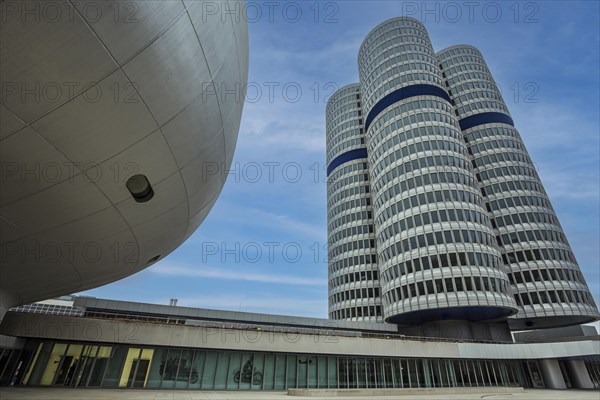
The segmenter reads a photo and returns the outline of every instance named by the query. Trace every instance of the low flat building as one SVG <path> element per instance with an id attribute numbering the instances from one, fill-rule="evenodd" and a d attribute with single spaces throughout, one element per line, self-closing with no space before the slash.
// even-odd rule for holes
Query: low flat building
<path id="1" fill-rule="evenodd" d="M 2 385 L 118 388 L 148 388 L 200 390 L 285 390 L 295 388 L 397 388 L 468 387 L 600 388 L 600 339 L 598 335 L 562 338 L 546 342 L 526 343 L 498 340 L 473 340 L 409 336 L 400 334 L 393 324 L 345 321 L 236 312 L 76 297 L 72 304 L 81 314 L 34 313 L 23 311 L 9 311 L 0 327 L 0 334 L 20 338 L 12 347 L 1 350 L 0 381 Z"/>

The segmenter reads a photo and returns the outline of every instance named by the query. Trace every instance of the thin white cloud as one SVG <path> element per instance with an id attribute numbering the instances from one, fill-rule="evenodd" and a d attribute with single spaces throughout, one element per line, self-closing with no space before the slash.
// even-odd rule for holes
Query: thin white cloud
<path id="1" fill-rule="evenodd" d="M 282 227 L 289 231 L 297 233 L 301 233 L 316 240 L 326 240 L 326 232 L 323 225 L 318 225 L 307 223 L 291 217 L 286 214 L 278 214 L 259 209 L 250 209 L 249 212 L 255 217 L 257 221 L 262 221 L 261 224 L 266 224 L 275 227 Z"/>
<path id="2" fill-rule="evenodd" d="M 311 243 L 316 242 L 324 245 L 327 240 L 327 231 L 325 222 L 319 223 L 312 223 L 299 220 L 288 214 L 277 213 L 253 207 L 248 207 L 238 204 L 240 203 L 227 202 L 225 211 L 216 210 L 213 214 L 212 218 L 218 219 L 220 223 L 227 225 L 232 223 L 236 224 L 236 228 L 242 230 L 252 229 L 254 239 L 251 241 L 256 241 L 258 237 L 265 237 L 263 236 L 257 236 L 257 229 L 267 229 L 281 233 L 285 232 L 286 236 L 278 236 L 277 240 L 271 239 L 267 241 L 284 243 L 293 242 L 294 238 L 303 237 L 309 239 Z M 204 231 L 200 229 L 200 234 L 194 235 L 189 239 L 190 243 L 201 243 L 206 241 L 206 237 Z M 236 240 L 243 240 L 243 237 L 237 237 Z M 230 243 L 227 239 L 226 242 Z"/>
<path id="3" fill-rule="evenodd" d="M 599 147 L 598 130 L 593 121 L 571 106 L 566 105 L 546 104 L 513 106 L 512 115 L 528 149 L 545 186 L 551 198 L 561 198 L 577 200 L 598 201 L 600 189 L 599 185 L 598 158 Z"/>
<path id="4" fill-rule="evenodd" d="M 314 278 L 306 278 L 297 276 L 255 272 L 248 269 L 243 270 L 230 268 L 231 267 L 216 268 L 203 265 L 199 265 L 195 267 L 184 266 L 165 263 L 156 266 L 150 270 L 153 272 L 160 275 L 172 277 L 203 278 L 225 280 L 247 281 L 264 283 L 305 286 L 326 286 L 326 279 Z"/>

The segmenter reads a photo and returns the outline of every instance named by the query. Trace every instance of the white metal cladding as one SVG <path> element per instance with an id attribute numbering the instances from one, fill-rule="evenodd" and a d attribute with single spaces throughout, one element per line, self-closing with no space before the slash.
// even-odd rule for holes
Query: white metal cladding
<path id="1" fill-rule="evenodd" d="M 458 312 L 461 318 L 476 320 L 510 315 L 517 310 L 509 291 L 509 284 L 490 223 L 452 104 L 444 97 L 424 95 L 409 97 L 389 105 L 373 119 L 366 132 L 378 257 L 385 318 L 389 322 L 400 322 L 447 318 Z M 389 20 L 376 27 L 363 42 L 359 54 L 359 73 L 366 115 L 387 95 L 412 85 L 427 85 L 445 91 L 441 72 L 424 26 L 414 19 L 401 17 Z"/>
<path id="2" fill-rule="evenodd" d="M 0 223 L 3 254 L 0 284 L 4 299 L 10 297 L 15 305 L 95 287 L 131 275 L 170 253 L 195 231 L 209 212 L 224 184 L 221 173 L 207 173 L 230 166 L 238 135 L 248 71 L 248 31 L 244 18 L 203 15 L 201 1 L 143 1 L 97 3 L 100 17 L 84 12 L 86 2 L 60 3 L 63 8 L 58 18 L 23 19 L 21 13 L 7 14 L 0 28 L 2 87 L 17 88 L 16 93 L 5 93 L 1 106 L 0 150 L 3 164 L 14 166 L 15 171 L 6 175 L 0 195 Z M 124 182 L 135 173 L 147 176 L 155 195 L 147 204 L 135 203 Z M 133 21 L 113 17 L 116 8 L 127 6 L 136 11 Z M 240 8 L 236 1 L 223 2 L 219 5 Z M 225 89 L 239 91 L 238 95 L 221 95 Z M 45 2 L 23 2 L 32 8 Z"/>

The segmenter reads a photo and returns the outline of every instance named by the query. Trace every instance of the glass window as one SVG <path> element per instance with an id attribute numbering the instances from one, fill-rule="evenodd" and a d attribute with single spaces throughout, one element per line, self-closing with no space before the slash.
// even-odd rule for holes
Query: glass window
<path id="1" fill-rule="evenodd" d="M 254 358 L 251 383 L 251 388 L 254 390 L 260 390 L 262 387 L 264 374 L 263 376 L 264 354 L 254 354 Z"/>
<path id="2" fill-rule="evenodd" d="M 328 356 L 327 359 L 327 371 L 328 387 L 331 388 L 338 388 L 338 367 L 337 369 L 338 357 Z"/>
<path id="3" fill-rule="evenodd" d="M 47 368 L 49 358 L 52 357 L 54 347 L 52 342 L 45 342 L 41 344 L 35 357 L 34 358 L 34 362 L 30 375 L 26 375 L 23 383 L 31 385 L 42 385 L 41 380 L 44 373 Z M 0 349 L 0 354 L 2 351 Z"/>
<path id="4" fill-rule="evenodd" d="M 274 390 L 285 390 L 286 386 L 286 380 L 285 382 L 286 372 L 286 355 L 275 355 L 275 379 Z"/>
<path id="5" fill-rule="evenodd" d="M 218 352 L 210 351 L 205 354 L 205 360 L 203 368 L 202 380 L 201 387 L 203 389 L 213 389 L 214 382 L 215 376 L 215 369 L 216 371 Z"/>
<path id="6" fill-rule="evenodd" d="M 321 356 L 319 356 L 318 359 L 317 376 L 318 374 L 317 382 L 318 380 L 317 384 L 319 388 L 326 388 L 327 386 L 327 371 L 328 373 L 327 364 L 327 357 Z"/>
<path id="7" fill-rule="evenodd" d="M 113 348 L 113 349 L 107 369 L 104 380 L 102 383 L 102 387 L 116 388 L 119 384 L 120 379 L 124 361 L 128 353 L 128 346 L 118 345 Z"/>
<path id="8" fill-rule="evenodd" d="M 236 374 L 240 368 L 242 354 L 238 352 L 231 352 L 230 357 L 227 375 L 226 384 L 227 389 L 231 390 L 232 389 L 238 389 L 240 380 Z"/>
<path id="9" fill-rule="evenodd" d="M 296 380 L 297 364 L 296 366 L 297 360 L 297 356 L 295 355 L 288 355 L 287 358 L 287 388 L 295 388 L 297 387 Z"/>
<path id="10" fill-rule="evenodd" d="M 141 348 L 134 347 L 128 349 L 127 354 L 124 361 L 122 373 L 121 373 L 118 386 L 121 388 L 128 387 L 132 387 L 134 382 L 138 381 L 136 372 L 138 365 L 138 361 L 141 354 Z"/>
<path id="11" fill-rule="evenodd" d="M 191 372 L 190 379 L 188 387 L 190 389 L 200 389 L 202 381 L 203 370 L 205 359 L 205 352 L 196 350 L 194 353 L 193 358 L 191 364 Z"/>
<path id="12" fill-rule="evenodd" d="M 149 388 L 159 388 L 160 386 L 162 376 L 165 375 L 166 360 L 167 356 L 167 349 L 163 348 L 155 349 L 154 355 L 150 369 L 147 386 Z"/>

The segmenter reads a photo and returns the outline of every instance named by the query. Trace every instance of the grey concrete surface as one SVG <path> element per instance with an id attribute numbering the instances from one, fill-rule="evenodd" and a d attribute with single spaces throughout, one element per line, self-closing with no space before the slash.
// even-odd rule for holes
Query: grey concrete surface
<path id="1" fill-rule="evenodd" d="M 83 389 L 40 388 L 0 388 L 0 400 L 87 400 L 91 399 L 98 400 L 247 400 L 281 400 L 302 399 L 302 397 L 288 396 L 286 392 L 235 392 L 201 391 L 172 391 L 138 390 Z M 467 394 L 444 394 L 444 393 L 421 395 L 412 394 L 404 396 L 399 395 L 391 396 L 373 396 L 368 398 L 385 400 L 396 399 L 410 399 L 417 398 L 421 400 L 446 399 L 460 400 L 479 399 L 502 400 L 556 400 L 567 399 L 596 400 L 600 399 L 600 392 L 591 390 L 587 391 L 575 390 L 527 390 L 520 392 L 499 394 L 492 391 L 487 392 L 483 387 L 479 393 Z M 337 399 L 357 400 L 357 397 L 337 397 Z M 312 400 L 318 400 L 318 397 L 311 397 Z"/>

